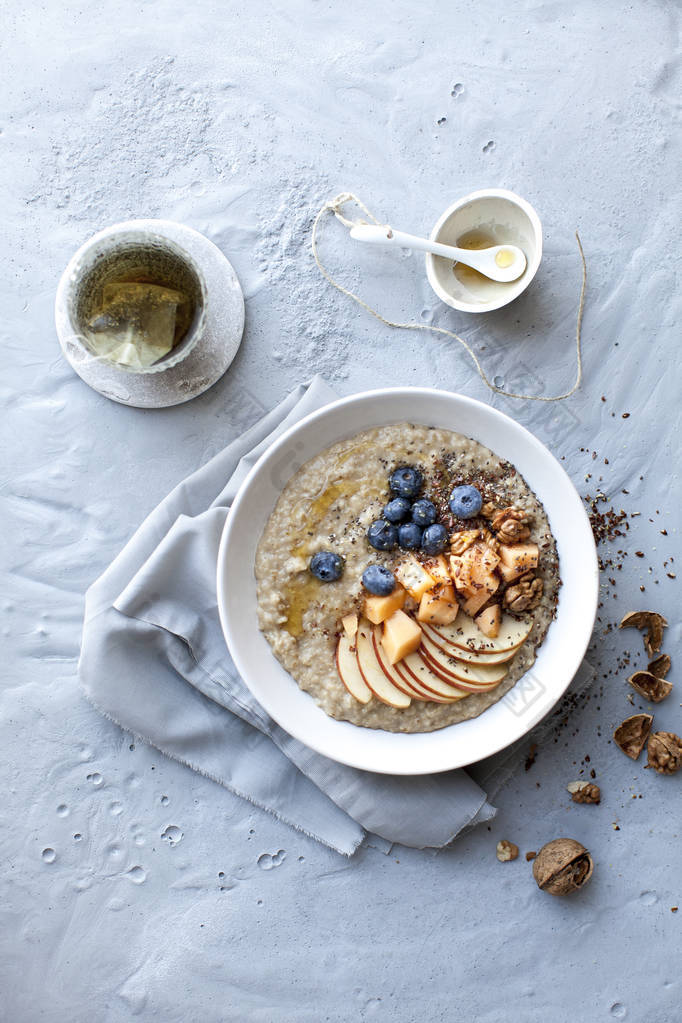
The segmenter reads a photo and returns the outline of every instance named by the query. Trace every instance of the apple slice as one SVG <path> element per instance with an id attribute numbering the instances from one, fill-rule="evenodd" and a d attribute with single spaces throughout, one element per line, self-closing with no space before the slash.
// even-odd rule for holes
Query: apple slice
<path id="1" fill-rule="evenodd" d="M 496 665 L 486 665 L 468 664 L 460 661 L 431 642 L 425 635 L 423 641 L 423 652 L 433 671 L 440 675 L 453 684 L 460 682 L 484 687 L 497 685 L 506 675 L 508 671 L 508 665 L 504 663 Z"/>
<path id="2" fill-rule="evenodd" d="M 361 675 L 366 685 L 377 698 L 382 702 L 397 709 L 403 709 L 409 707 L 411 702 L 411 697 L 400 690 L 392 683 L 382 669 L 375 655 L 372 640 L 371 624 L 365 619 L 360 620 L 355 643 L 356 647 L 357 664 Z"/>
<path id="3" fill-rule="evenodd" d="M 457 619 L 457 622 L 450 626 L 441 626 L 429 625 L 428 627 L 439 633 L 441 637 L 458 647 L 484 653 L 498 653 L 518 647 L 527 639 L 533 625 L 532 621 L 520 621 L 509 616 L 504 616 L 501 623 L 499 633 L 496 638 L 485 637 L 478 628 L 473 620 L 466 617 Z"/>
<path id="4" fill-rule="evenodd" d="M 394 665 L 390 664 L 381 643 L 381 630 L 375 626 L 372 631 L 372 640 L 376 657 L 385 673 L 396 687 L 413 698 L 422 702 L 451 703 L 451 698 L 439 697 L 416 682 L 414 678 L 406 672 L 401 672 L 401 661 Z"/>
<path id="5" fill-rule="evenodd" d="M 442 637 L 433 627 L 426 623 L 421 623 L 424 636 L 430 640 L 431 644 L 437 646 L 447 655 L 468 664 L 483 666 L 503 664 L 511 660 L 516 654 L 520 647 L 515 647 L 508 651 L 503 651 L 495 653 L 485 653 L 467 648 L 458 647 Z"/>
<path id="6" fill-rule="evenodd" d="M 417 684 L 433 695 L 435 699 L 444 699 L 454 702 L 464 697 L 466 693 L 463 687 L 456 685 L 454 679 L 450 682 L 446 681 L 435 672 L 423 656 L 418 651 L 407 656 L 399 665 L 400 672 L 405 677 L 411 679 Z"/>
<path id="7" fill-rule="evenodd" d="M 336 650 L 336 665 L 339 676 L 344 686 L 355 699 L 362 704 L 368 704 L 372 698 L 372 693 L 363 678 L 358 666 L 354 641 L 351 637 L 344 633 L 340 636 Z"/>
<path id="8" fill-rule="evenodd" d="M 420 677 L 426 680 L 431 679 L 435 687 L 427 690 L 423 683 L 417 682 L 417 675 L 414 669 L 409 670 L 403 661 L 398 666 L 405 680 L 405 684 L 416 691 L 425 693 L 425 700 L 432 703 L 446 705 L 455 703 L 470 694 L 454 687 L 450 687 L 451 695 L 446 696 L 437 694 L 434 688 L 442 682 L 435 673 L 431 672 L 426 664 L 422 661 L 422 673 Z M 414 654 L 409 656 L 417 658 L 419 654 Z"/>

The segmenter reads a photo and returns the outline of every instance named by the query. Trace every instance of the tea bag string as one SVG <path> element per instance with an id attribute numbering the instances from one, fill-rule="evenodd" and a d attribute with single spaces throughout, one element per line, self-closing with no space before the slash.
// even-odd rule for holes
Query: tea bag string
<path id="1" fill-rule="evenodd" d="M 388 225 L 383 225 L 353 193 L 343 192 L 326 202 L 318 212 L 313 223 L 311 246 L 316 265 L 323 276 L 334 288 L 354 301 L 382 323 L 390 327 L 407 330 L 426 331 L 451 337 L 461 344 L 472 360 L 481 379 L 490 390 L 503 396 L 523 400 L 554 402 L 566 399 L 575 393 L 581 383 L 583 370 L 582 365 L 581 335 L 587 277 L 586 262 L 579 234 L 575 234 L 582 265 L 582 278 L 576 324 L 576 377 L 573 385 L 567 392 L 553 396 L 541 396 L 511 392 L 497 386 L 487 376 L 475 352 L 465 339 L 458 334 L 445 328 L 419 323 L 405 323 L 389 320 L 366 302 L 358 295 L 335 280 L 320 259 L 318 247 L 318 235 L 320 222 L 326 213 L 332 213 L 338 221 L 348 228 L 358 225 L 370 223 L 390 229 Z M 368 219 L 350 219 L 342 213 L 342 208 L 349 202 L 355 203 Z"/>

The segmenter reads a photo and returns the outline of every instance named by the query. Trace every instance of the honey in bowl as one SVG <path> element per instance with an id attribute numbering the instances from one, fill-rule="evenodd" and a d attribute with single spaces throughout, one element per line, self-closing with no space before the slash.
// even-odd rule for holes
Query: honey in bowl
<path id="1" fill-rule="evenodd" d="M 479 229 L 475 229 L 467 232 L 457 239 L 456 246 L 467 250 L 481 250 L 489 248 L 499 243 L 493 237 Z M 462 263 L 454 262 L 453 267 L 453 274 L 464 287 L 474 287 L 491 284 L 490 279 L 476 270 Z M 499 264 L 506 266 L 510 263 Z"/>

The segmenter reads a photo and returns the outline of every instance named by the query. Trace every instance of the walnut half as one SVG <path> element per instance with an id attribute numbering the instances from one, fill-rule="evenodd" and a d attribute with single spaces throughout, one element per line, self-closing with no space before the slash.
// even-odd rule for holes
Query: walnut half
<path id="1" fill-rule="evenodd" d="M 574 839 L 560 838 L 547 843 L 539 852 L 533 863 L 533 874 L 540 889 L 556 896 L 563 896 L 577 891 L 589 881 L 593 870 L 593 861 L 587 849 Z"/>
<path id="2" fill-rule="evenodd" d="M 499 540 L 506 544 L 521 542 L 530 538 L 531 533 L 530 526 L 531 520 L 528 514 L 514 507 L 507 507 L 497 512 L 492 519 L 491 525 Z"/>
<path id="3" fill-rule="evenodd" d="M 543 580 L 535 576 L 533 570 L 524 574 L 513 584 L 506 589 L 503 598 L 503 604 L 509 610 L 516 613 L 533 610 L 538 606 L 542 598 L 544 590 Z"/>

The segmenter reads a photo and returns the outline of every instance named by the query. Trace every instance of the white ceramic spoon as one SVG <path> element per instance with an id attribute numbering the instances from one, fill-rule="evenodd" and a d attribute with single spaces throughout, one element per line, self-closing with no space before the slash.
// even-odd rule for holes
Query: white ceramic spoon
<path id="1" fill-rule="evenodd" d="M 351 237 L 356 240 L 378 245 L 396 246 L 424 251 L 467 265 L 492 280 L 502 283 L 508 283 L 518 279 L 526 268 L 526 257 L 522 250 L 515 245 L 501 244 L 478 250 L 471 250 L 443 244 L 394 230 L 388 226 L 356 225 L 350 231 Z"/>

